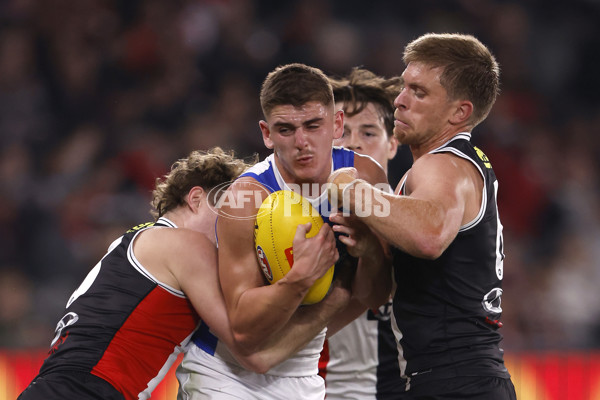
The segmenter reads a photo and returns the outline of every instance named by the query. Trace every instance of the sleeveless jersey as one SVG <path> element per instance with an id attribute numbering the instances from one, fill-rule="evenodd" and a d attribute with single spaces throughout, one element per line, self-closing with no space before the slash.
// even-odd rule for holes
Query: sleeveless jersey
<path id="1" fill-rule="evenodd" d="M 133 228 L 111 244 L 106 255 L 90 272 L 68 301 L 65 314 L 59 322 L 49 355 L 41 367 L 39 376 L 54 374 L 88 373 L 107 381 L 127 399 L 148 399 L 152 390 L 158 385 L 191 337 L 199 322 L 199 317 L 182 291 L 174 289 L 158 281 L 138 261 L 134 255 L 132 245 L 137 235 L 144 230 L 156 226 L 177 227 L 166 218 L 161 218 L 155 223 L 146 223 Z"/>
<path id="2" fill-rule="evenodd" d="M 400 374 L 397 346 L 391 326 L 391 319 L 392 300 L 375 310 L 368 310 L 325 341 L 319 364 L 319 373 L 326 381 L 327 400 L 344 399 L 358 399 L 362 400 L 377 399 L 397 399 L 405 389 Z"/>
<path id="3" fill-rule="evenodd" d="M 268 375 L 295 377 L 314 375 L 318 374 L 318 361 L 325 337 L 326 328 L 297 353 L 268 371 Z M 267 191 L 272 192 L 280 190 L 291 190 L 289 185 L 284 181 L 275 163 L 274 155 L 270 154 L 265 160 L 256 164 L 239 177 L 251 177 L 257 180 Z M 209 327 L 203 325 L 197 331 L 192 340 L 197 347 L 227 363 L 239 365 L 226 346 L 211 333 Z M 332 153 L 332 172 L 340 168 L 354 166 L 354 152 L 335 146 Z M 326 191 L 323 191 L 320 196 L 313 198 L 307 198 L 320 213 L 326 222 L 331 211 Z"/>
<path id="4" fill-rule="evenodd" d="M 496 203 L 498 184 L 490 162 L 483 152 L 471 144 L 469 133 L 460 133 L 443 145 L 429 153 L 449 152 L 470 162 L 477 168 L 484 181 L 481 206 L 478 214 L 474 220 L 460 227 L 457 237 L 437 260 L 427 260 L 414 257 L 394 248 L 394 273 L 397 286 L 393 303 L 393 325 L 397 340 L 403 374 L 408 377 L 407 387 L 429 380 L 451 378 L 457 376 L 481 376 L 510 377 L 503 363 L 503 351 L 499 346 L 502 337 L 498 330 L 501 326 L 500 322 L 504 251 L 501 226 Z M 405 179 L 400 184 L 399 194 L 405 194 Z"/>

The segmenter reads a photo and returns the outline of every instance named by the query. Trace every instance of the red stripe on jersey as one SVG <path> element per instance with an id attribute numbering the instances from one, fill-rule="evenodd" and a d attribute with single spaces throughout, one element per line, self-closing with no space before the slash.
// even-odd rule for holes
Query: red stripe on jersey
<path id="1" fill-rule="evenodd" d="M 320 355 L 320 358 L 318 364 L 319 371 L 318 374 L 325 380 L 327 372 L 327 366 L 330 360 L 330 357 L 328 341 L 327 338 L 324 342 L 323 349 Z"/>
<path id="2" fill-rule="evenodd" d="M 137 400 L 139 393 L 146 389 L 148 384 L 157 374 L 178 345 L 190 335 L 197 325 L 199 318 L 188 299 L 174 295 L 157 285 L 136 307 L 118 331 L 104 353 L 101 359 L 93 369 L 92 374 L 104 379 L 110 383 L 128 399 Z"/>

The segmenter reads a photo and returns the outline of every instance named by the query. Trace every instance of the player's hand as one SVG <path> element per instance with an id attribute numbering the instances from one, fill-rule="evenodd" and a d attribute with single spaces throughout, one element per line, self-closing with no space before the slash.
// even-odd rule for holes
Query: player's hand
<path id="1" fill-rule="evenodd" d="M 298 224 L 293 242 L 293 255 L 294 263 L 288 275 L 292 274 L 291 278 L 305 281 L 309 287 L 318 279 L 322 277 L 339 258 L 339 254 L 336 245 L 335 237 L 332 229 L 328 224 L 324 224 L 316 235 L 311 238 L 306 238 L 306 234 L 311 230 L 312 223 Z"/>
<path id="2" fill-rule="evenodd" d="M 330 203 L 335 207 L 338 208 L 342 207 L 343 203 L 344 188 L 349 184 L 358 178 L 358 173 L 356 169 L 352 167 L 344 167 L 346 168 L 341 168 L 333 172 L 328 178 L 328 195 Z"/>
<path id="3" fill-rule="evenodd" d="M 345 244 L 349 254 L 354 257 L 361 257 L 373 251 L 380 251 L 378 238 L 373 233 L 367 225 L 362 222 L 357 218 L 353 216 L 345 216 L 341 213 L 337 212 L 329 215 L 329 220 L 334 223 L 332 230 L 336 233 L 340 233 L 338 239 Z"/>

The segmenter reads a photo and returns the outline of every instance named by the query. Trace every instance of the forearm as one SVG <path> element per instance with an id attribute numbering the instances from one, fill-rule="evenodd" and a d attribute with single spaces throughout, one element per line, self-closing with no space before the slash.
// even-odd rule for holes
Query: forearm
<path id="1" fill-rule="evenodd" d="M 391 263 L 391 258 L 384 250 L 381 244 L 378 241 L 371 251 L 359 258 L 356 274 L 353 284 L 353 296 L 366 306 L 370 308 L 376 308 L 387 301 L 392 288 Z"/>
<path id="2" fill-rule="evenodd" d="M 251 351 L 259 350 L 287 324 L 295 313 L 308 289 L 297 285 L 284 278 L 274 284 L 247 289 L 239 298 L 236 306 L 230 314 L 231 324 L 235 339 L 242 347 Z"/>
<path id="3" fill-rule="evenodd" d="M 335 315 L 327 326 L 327 336 L 328 338 L 332 336 L 348 324 L 357 318 L 365 312 L 368 308 L 361 302 L 357 299 L 353 298 L 345 309 Z"/>
<path id="4" fill-rule="evenodd" d="M 374 232 L 389 244 L 417 257 L 428 258 L 438 257 L 447 245 L 447 240 L 443 240 L 444 219 L 439 208 L 430 202 L 409 197 L 390 194 L 380 190 L 363 181 L 358 181 L 348 190 L 345 199 L 351 210 Z"/>
<path id="5" fill-rule="evenodd" d="M 282 329 L 262 344 L 259 349 L 252 353 L 245 352 L 244 360 L 246 365 L 257 372 L 263 373 L 292 356 L 304 347 L 320 333 L 324 328 L 328 327 L 329 322 L 347 306 L 350 296 L 348 291 L 335 285 L 324 300 L 314 305 L 299 307 Z"/>

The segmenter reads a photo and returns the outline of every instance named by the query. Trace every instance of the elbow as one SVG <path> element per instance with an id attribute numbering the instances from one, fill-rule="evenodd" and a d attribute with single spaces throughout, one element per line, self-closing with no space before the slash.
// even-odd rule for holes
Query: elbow
<path id="1" fill-rule="evenodd" d="M 390 273 L 386 280 L 381 280 L 362 292 L 359 290 L 353 290 L 353 296 L 362 304 L 368 308 L 375 309 L 388 302 L 392 289 L 392 277 Z"/>
<path id="2" fill-rule="evenodd" d="M 378 290 L 374 295 L 367 298 L 358 298 L 358 300 L 368 308 L 371 309 L 377 309 L 382 305 L 388 302 L 391 292 L 391 283 L 389 290 L 382 291 Z"/>
<path id="3" fill-rule="evenodd" d="M 263 374 L 267 373 L 272 366 L 270 365 L 258 355 L 253 355 L 245 357 L 241 363 L 246 369 L 258 374 Z"/>
<path id="4" fill-rule="evenodd" d="M 441 235 L 436 233 L 423 235 L 415 240 L 413 254 L 414 256 L 428 260 L 434 260 L 440 257 L 446 249 L 449 244 L 443 239 Z"/>
<path id="5" fill-rule="evenodd" d="M 274 366 L 270 364 L 265 358 L 261 356 L 259 352 L 255 352 L 251 353 L 243 352 L 238 350 L 236 353 L 236 358 L 245 369 L 253 372 L 259 374 L 264 374 L 270 370 Z"/>
<path id="6" fill-rule="evenodd" d="M 435 260 L 440 257 L 443 252 L 440 247 L 432 244 L 428 244 L 419 246 L 416 252 L 415 256 L 427 260 Z"/>
<path id="7" fill-rule="evenodd" d="M 250 355 L 255 352 L 259 350 L 260 343 L 251 335 L 247 333 L 237 331 L 233 330 L 233 338 L 235 345 L 239 352 L 245 355 Z"/>

